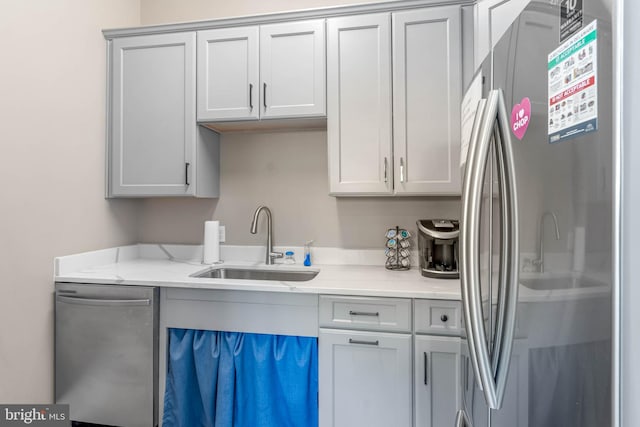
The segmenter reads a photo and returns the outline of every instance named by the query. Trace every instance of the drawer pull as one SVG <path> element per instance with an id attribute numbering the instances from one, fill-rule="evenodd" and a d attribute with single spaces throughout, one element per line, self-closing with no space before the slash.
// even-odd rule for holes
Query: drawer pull
<path id="1" fill-rule="evenodd" d="M 379 317 L 379 312 L 366 312 L 354 311 L 350 310 L 349 313 L 349 315 L 354 316 L 364 316 Z"/>
<path id="2" fill-rule="evenodd" d="M 448 320 L 448 316 L 446 314 L 442 314 L 444 315 L 441 315 L 440 320 L 443 322 L 447 322 Z"/>
<path id="3" fill-rule="evenodd" d="M 349 338 L 349 344 L 357 344 L 368 345 L 377 346 L 379 345 L 379 341 L 377 340 L 373 341 L 357 340 Z"/>

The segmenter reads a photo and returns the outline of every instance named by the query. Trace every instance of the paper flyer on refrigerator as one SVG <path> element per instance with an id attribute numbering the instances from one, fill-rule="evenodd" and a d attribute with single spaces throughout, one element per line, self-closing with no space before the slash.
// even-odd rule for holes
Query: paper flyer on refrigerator
<path id="1" fill-rule="evenodd" d="M 596 20 L 587 26 L 563 43 L 548 56 L 548 94 L 549 104 L 548 129 L 549 143 L 554 143 L 579 136 L 597 130 L 597 35 Z"/>

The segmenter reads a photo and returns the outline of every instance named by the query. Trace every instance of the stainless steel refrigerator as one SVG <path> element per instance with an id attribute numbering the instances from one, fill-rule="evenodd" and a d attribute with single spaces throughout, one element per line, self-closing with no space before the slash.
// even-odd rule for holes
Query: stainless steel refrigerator
<path id="1" fill-rule="evenodd" d="M 461 277 L 465 331 L 461 352 L 461 408 L 456 417 L 457 425 L 516 427 L 602 427 L 611 426 L 612 402 L 612 317 L 611 302 L 613 267 L 613 137 L 611 0 L 532 0 L 494 47 L 467 92 L 466 103 L 477 109 L 468 124 L 468 153 L 465 157 L 460 240 Z M 472 94 L 476 90 L 481 94 L 479 103 Z"/>

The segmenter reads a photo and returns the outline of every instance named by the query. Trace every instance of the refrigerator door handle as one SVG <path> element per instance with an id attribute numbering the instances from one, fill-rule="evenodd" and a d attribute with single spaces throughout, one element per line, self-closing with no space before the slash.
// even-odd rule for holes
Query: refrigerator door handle
<path id="1" fill-rule="evenodd" d="M 517 224 L 517 198 L 514 178 L 513 159 L 507 114 L 502 92 L 498 90 L 492 90 L 488 97 L 483 115 L 465 176 L 462 199 L 461 250 L 461 288 L 466 331 L 470 354 L 477 380 L 480 385 L 489 408 L 498 410 L 501 406 L 506 386 L 515 322 L 515 307 L 517 300 L 518 273 L 517 268 L 518 247 Z M 501 181 L 502 204 L 501 209 L 502 231 L 499 298 L 502 302 L 496 307 L 499 316 L 497 344 L 489 351 L 490 341 L 485 330 L 480 281 L 481 264 L 480 259 L 480 248 L 481 214 L 484 178 L 493 139 L 497 142 L 498 171 Z M 493 310 L 490 302 L 488 311 Z M 494 296 L 488 295 L 491 302 Z"/>
<path id="2" fill-rule="evenodd" d="M 468 290 L 479 287 L 473 281 L 476 277 L 470 273 L 469 264 L 466 258 L 474 258 L 473 253 L 469 253 L 473 248 L 473 234 L 468 232 L 468 219 L 475 215 L 471 203 L 465 203 L 471 196 L 472 188 L 478 187 L 478 182 L 474 181 L 478 167 L 475 165 L 481 160 L 478 148 L 480 135 L 480 130 L 483 126 L 483 122 L 485 118 L 484 114 L 486 109 L 487 99 L 481 99 L 478 104 L 470 138 L 469 150 L 466 165 L 464 171 L 462 195 L 462 220 L 460 223 L 460 275 L 461 287 L 465 325 L 469 334 L 471 329 L 468 325 L 472 322 L 468 308 Z M 480 376 L 480 370 L 473 340 L 467 340 L 470 352 L 470 358 L 474 373 L 478 386 L 482 391 L 482 384 L 479 380 Z"/>
<path id="3" fill-rule="evenodd" d="M 458 410 L 455 421 L 455 427 L 473 427 L 466 414 L 464 410 Z"/>
<path id="4" fill-rule="evenodd" d="M 480 252 L 481 213 L 485 170 L 488 162 L 497 111 L 497 98 L 492 91 L 485 102 L 482 119 L 474 123 L 474 133 L 477 129 L 476 138 L 471 141 L 469 158 L 465 175 L 462 196 L 462 220 L 460 226 L 460 243 L 461 269 L 460 273 L 462 301 L 469 354 L 477 381 L 480 388 L 483 392 L 489 408 L 494 408 L 498 405 L 493 372 L 489 355 L 487 335 L 485 331 L 480 282 L 481 273 Z M 479 128 L 475 129 L 477 123 Z"/>
<path id="5" fill-rule="evenodd" d="M 510 200 L 507 185 L 508 178 L 506 169 L 504 152 L 501 147 L 503 143 L 503 133 L 501 128 L 501 124 L 498 120 L 494 126 L 494 139 L 496 143 L 496 168 L 498 176 L 498 186 L 500 190 L 500 222 L 501 226 L 500 241 L 499 275 L 498 278 L 498 291 L 496 307 L 496 316 L 495 329 L 491 352 L 493 364 L 492 365 L 494 378 L 497 373 L 503 346 L 507 305 L 507 297 L 509 293 L 507 288 L 508 282 L 508 268 L 510 264 L 510 253 L 511 231 L 509 213 Z M 498 113 L 500 115 L 500 105 Z"/>
<path id="6" fill-rule="evenodd" d="M 501 193 L 501 228 L 502 232 L 501 259 L 499 274 L 499 289 L 495 338 L 493 352 L 493 369 L 496 388 L 498 410 L 501 406 L 507 383 L 509 367 L 515 332 L 519 282 L 519 228 L 517 186 L 515 172 L 509 116 L 506 106 L 502 89 L 496 91 L 498 107 L 496 131 L 495 136 L 498 148 L 497 152 Z"/>

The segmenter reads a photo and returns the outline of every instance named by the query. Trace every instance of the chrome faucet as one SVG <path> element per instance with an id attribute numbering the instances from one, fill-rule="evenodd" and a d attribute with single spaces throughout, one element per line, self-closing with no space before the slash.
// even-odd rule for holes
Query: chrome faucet
<path id="1" fill-rule="evenodd" d="M 280 252 L 274 252 L 272 242 L 272 219 L 271 212 L 269 208 L 265 206 L 259 206 L 256 210 L 253 217 L 250 230 L 251 234 L 256 234 L 257 232 L 258 219 L 261 211 L 265 210 L 267 217 L 267 239 L 266 256 L 265 263 L 268 265 L 272 265 L 275 258 L 283 258 L 283 254 Z"/>
<path id="2" fill-rule="evenodd" d="M 544 274 L 544 221 L 546 216 L 551 216 L 553 220 L 555 229 L 555 239 L 560 240 L 559 230 L 557 217 L 554 212 L 544 212 L 540 218 L 539 229 L 539 233 L 538 258 L 535 260 L 533 260 L 533 264 L 539 266 L 539 272 Z"/>

